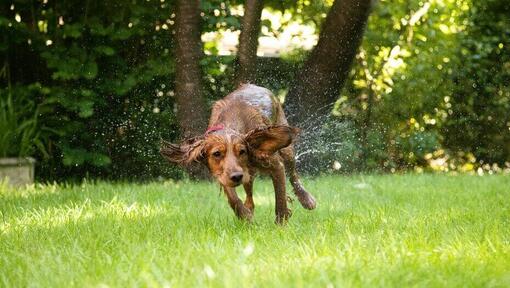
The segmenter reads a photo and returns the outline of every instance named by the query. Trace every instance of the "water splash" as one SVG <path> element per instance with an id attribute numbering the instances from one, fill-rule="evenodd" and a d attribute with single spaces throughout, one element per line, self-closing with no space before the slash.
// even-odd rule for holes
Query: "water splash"
<path id="1" fill-rule="evenodd" d="M 344 170 L 352 168 L 358 157 L 360 144 L 357 135 L 357 131 L 353 122 L 349 120 L 343 120 L 330 115 L 323 115 L 319 116 L 316 114 L 309 117 L 301 126 L 301 133 L 295 145 L 295 155 L 298 168 L 301 171 L 314 174 L 328 172 L 342 168 Z"/>

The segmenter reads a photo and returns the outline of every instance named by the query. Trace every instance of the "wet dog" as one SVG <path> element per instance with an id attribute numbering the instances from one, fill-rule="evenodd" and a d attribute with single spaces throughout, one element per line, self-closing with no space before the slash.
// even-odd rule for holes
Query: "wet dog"
<path id="1" fill-rule="evenodd" d="M 275 201 L 276 223 L 283 223 L 292 215 L 287 206 L 287 199 L 285 187 L 286 170 L 295 194 L 303 207 L 310 210 L 316 208 L 316 202 L 313 196 L 305 190 L 296 171 L 293 145 L 293 141 L 299 130 L 289 126 L 280 103 L 268 89 L 249 84 L 244 84 L 221 100 L 217 101 L 213 106 L 208 129 L 203 135 L 183 141 L 180 145 L 163 142 L 160 153 L 171 162 L 186 165 L 194 161 L 200 162 L 206 165 L 212 175 L 220 183 L 227 197 L 229 204 L 239 218 L 251 221 L 254 210 L 254 204 L 252 195 L 253 183 L 256 173 L 269 174 L 273 182 L 275 193 Z M 242 184 L 246 193 L 246 199 L 244 203 L 239 199 L 234 188 Z"/>

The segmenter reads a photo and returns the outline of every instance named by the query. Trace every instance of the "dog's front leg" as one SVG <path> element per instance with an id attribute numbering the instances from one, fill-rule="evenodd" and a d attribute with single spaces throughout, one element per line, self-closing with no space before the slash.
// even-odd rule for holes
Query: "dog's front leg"
<path id="1" fill-rule="evenodd" d="M 252 212 L 247 208 L 246 208 L 241 200 L 237 195 L 235 191 L 235 188 L 223 186 L 224 190 L 228 200 L 228 202 L 231 207 L 234 211 L 237 217 L 241 219 L 251 221 L 252 219 Z"/>
<path id="2" fill-rule="evenodd" d="M 271 174 L 272 179 L 275 192 L 275 208 L 276 218 L 275 222 L 278 224 L 283 224 L 290 218 L 291 214 L 291 210 L 287 208 L 287 200 L 285 182 L 286 184 L 285 169 L 282 161 L 277 161 L 273 167 Z"/>
<path id="3" fill-rule="evenodd" d="M 253 173 L 250 178 L 249 182 L 245 183 L 243 183 L 243 186 L 246 193 L 246 198 L 244 204 L 244 206 L 248 209 L 253 213 L 254 211 L 253 191 L 253 185 L 254 177 Z"/>

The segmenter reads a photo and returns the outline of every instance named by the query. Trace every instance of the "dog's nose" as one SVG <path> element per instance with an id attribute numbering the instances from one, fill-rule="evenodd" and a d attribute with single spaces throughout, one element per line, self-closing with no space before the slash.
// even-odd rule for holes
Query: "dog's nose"
<path id="1" fill-rule="evenodd" d="M 235 172 L 230 175 L 230 178 L 233 182 L 238 183 L 242 180 L 243 177 L 243 173 L 241 172 Z"/>

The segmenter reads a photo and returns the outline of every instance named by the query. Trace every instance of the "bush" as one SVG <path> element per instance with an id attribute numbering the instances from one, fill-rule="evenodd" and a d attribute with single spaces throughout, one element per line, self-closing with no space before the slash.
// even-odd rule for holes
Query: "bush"
<path id="1" fill-rule="evenodd" d="M 39 110 L 29 96 L 37 89 L 37 86 L 29 86 L 27 87 L 10 87 L 4 90 L 0 90 L 0 157 L 23 157 L 32 156 L 36 151 L 47 157 L 48 155 L 44 145 L 46 141 L 44 130 L 38 122 L 38 118 Z M 13 96 L 16 95 L 15 100 Z"/>

